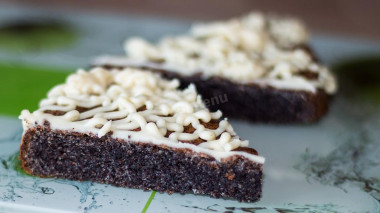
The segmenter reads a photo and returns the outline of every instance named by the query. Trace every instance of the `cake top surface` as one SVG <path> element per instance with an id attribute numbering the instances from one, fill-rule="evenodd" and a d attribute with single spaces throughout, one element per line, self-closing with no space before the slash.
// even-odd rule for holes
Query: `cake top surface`
<path id="1" fill-rule="evenodd" d="M 20 116 L 25 130 L 37 124 L 42 124 L 48 120 L 52 129 L 68 130 L 77 132 L 92 133 L 100 137 L 110 134 L 114 137 L 122 139 L 129 139 L 133 141 L 158 143 L 181 148 L 188 148 L 207 153 L 219 159 L 240 153 L 262 163 L 263 157 L 237 151 L 241 148 L 248 147 L 248 141 L 239 139 L 227 119 L 221 119 L 222 113 L 219 111 L 212 113 L 205 107 L 193 84 L 183 90 L 178 90 L 179 80 L 165 80 L 153 73 L 131 68 L 108 70 L 101 68 L 93 68 L 88 72 L 81 70 L 69 76 L 64 84 L 58 85 L 50 90 L 47 97 L 40 102 L 40 108 L 32 113 L 27 110 L 23 110 Z"/>
<path id="2" fill-rule="evenodd" d="M 302 22 L 294 18 L 265 15 L 258 13 L 251 13 L 245 16 L 224 21 L 194 25 L 187 34 L 171 37 L 164 37 L 158 43 L 153 44 L 141 38 L 130 38 L 125 43 L 125 48 L 128 58 L 134 61 L 159 66 L 168 70 L 178 72 L 184 75 L 191 75 L 199 72 L 205 77 L 220 76 L 241 83 L 257 83 L 285 89 L 300 89 L 315 92 L 318 87 L 330 94 L 336 92 L 336 81 L 327 68 L 316 62 L 311 52 L 305 48 L 308 41 L 308 33 Z"/>

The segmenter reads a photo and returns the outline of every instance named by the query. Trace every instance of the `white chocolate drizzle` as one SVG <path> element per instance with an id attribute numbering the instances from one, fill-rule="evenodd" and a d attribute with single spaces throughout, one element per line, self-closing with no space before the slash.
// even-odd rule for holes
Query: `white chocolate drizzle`
<path id="1" fill-rule="evenodd" d="M 69 76 L 64 84 L 56 86 L 49 91 L 47 98 L 40 101 L 40 108 L 32 113 L 27 110 L 23 110 L 19 118 L 23 120 L 23 127 L 25 131 L 37 124 L 42 125 L 45 121 L 49 121 L 51 129 L 67 130 L 84 133 L 91 133 L 101 137 L 109 133 L 114 137 L 126 140 L 163 144 L 176 148 L 186 148 L 211 155 L 218 160 L 237 154 L 242 155 L 258 163 L 264 163 L 263 157 L 239 151 L 232 151 L 239 147 L 248 147 L 248 141 L 240 139 L 226 119 L 219 120 L 222 115 L 220 111 L 211 113 L 204 105 L 193 84 L 181 91 L 177 89 L 179 85 L 179 81 L 175 79 L 170 81 L 162 79 L 156 74 L 131 68 L 107 70 L 102 68 L 94 68 L 88 72 L 81 70 Z M 213 120 L 218 123 L 217 129 L 209 129 L 204 124 Z M 184 132 L 185 128 L 191 125 L 195 130 L 192 132 Z M 202 139 L 199 145 L 194 145 L 190 141 Z M 53 115 L 52 111 L 58 112 L 62 115 Z"/>
<path id="2" fill-rule="evenodd" d="M 188 34 L 172 37 L 166 37 L 160 40 L 157 44 L 153 44 L 141 38 L 130 38 L 125 43 L 126 58 L 106 58 L 102 57 L 95 61 L 96 65 L 109 64 L 129 65 L 135 64 L 177 72 L 183 75 L 192 75 L 200 72 L 205 79 L 214 76 L 220 76 L 241 83 L 263 83 L 267 86 L 283 89 L 303 90 L 314 92 L 319 88 L 325 90 L 329 95 L 336 92 L 336 81 L 333 75 L 322 65 L 313 60 L 309 52 L 300 47 L 308 42 L 308 33 L 302 22 L 293 18 L 280 18 L 259 13 L 252 13 L 242 17 L 220 22 L 201 24 L 194 25 Z M 318 79 L 310 79 L 298 74 L 303 71 L 310 71 L 318 74 Z"/>

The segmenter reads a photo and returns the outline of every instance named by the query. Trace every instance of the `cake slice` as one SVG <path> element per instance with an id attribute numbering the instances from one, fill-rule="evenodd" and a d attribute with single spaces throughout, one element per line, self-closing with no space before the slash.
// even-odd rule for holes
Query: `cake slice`
<path id="1" fill-rule="evenodd" d="M 244 119 L 256 122 L 289 123 L 296 122 L 313 122 L 321 118 L 328 110 L 329 97 L 336 92 L 336 80 L 327 68 L 319 63 L 308 44 L 308 32 L 302 23 L 298 19 L 265 15 L 258 13 L 252 13 L 243 17 L 221 22 L 194 25 L 188 34 L 163 38 L 158 43 L 153 44 L 141 38 L 131 38 L 127 40 L 125 46 L 127 57 L 107 56 L 97 58 L 93 64 L 106 67 L 135 67 L 142 68 L 148 71 L 159 73 L 164 77 L 170 79 L 180 79 L 182 87 L 187 87 L 190 83 L 194 83 L 210 109 L 215 110 L 220 109 L 225 116 Z"/>
<path id="2" fill-rule="evenodd" d="M 20 148 L 21 167 L 29 174 L 44 177 L 62 178 L 81 181 L 91 181 L 110 184 L 117 186 L 172 193 L 174 192 L 185 193 L 191 192 L 215 197 L 232 198 L 241 201 L 252 202 L 260 199 L 262 183 L 262 167 L 265 160 L 253 149 L 248 147 L 248 141 L 239 139 L 227 119 L 221 119 L 222 115 L 220 111 L 211 113 L 205 106 L 192 83 L 184 90 L 178 90 L 179 80 L 164 80 L 157 74 L 130 68 L 107 70 L 100 68 L 94 68 L 88 72 L 81 70 L 67 78 L 66 82 L 51 89 L 46 99 L 40 101 L 40 108 L 32 113 L 24 109 L 20 116 L 22 120 L 24 131 Z"/>

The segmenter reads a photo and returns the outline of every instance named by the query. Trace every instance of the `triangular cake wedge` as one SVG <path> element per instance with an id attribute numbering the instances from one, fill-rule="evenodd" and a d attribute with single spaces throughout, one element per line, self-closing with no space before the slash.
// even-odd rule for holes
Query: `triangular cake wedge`
<path id="1" fill-rule="evenodd" d="M 178 90 L 179 80 L 164 80 L 159 75 L 135 69 L 128 68 L 121 70 L 106 70 L 102 68 L 93 68 L 88 72 L 81 70 L 69 76 L 64 84 L 59 85 L 50 90 L 47 97 L 40 102 L 40 108 L 32 113 L 24 109 L 21 115 L 24 131 L 20 148 L 20 159 L 24 170 L 29 174 L 45 177 L 54 177 L 82 181 L 92 181 L 126 187 L 172 193 L 186 193 L 190 192 L 217 197 L 232 198 L 241 201 L 253 202 L 259 199 L 261 194 L 263 157 L 259 156 L 255 150 L 248 147 L 248 141 L 240 139 L 236 134 L 227 119 L 222 119 L 221 111 L 211 112 L 205 107 L 193 84 L 183 90 Z"/>
<path id="2" fill-rule="evenodd" d="M 125 46 L 127 57 L 123 56 L 119 57 L 112 56 L 100 57 L 93 63 L 98 66 L 113 67 L 137 67 L 161 74 L 166 78 L 171 79 L 176 78 L 180 80 L 183 88 L 193 82 L 206 102 L 207 106 L 212 110 L 220 109 L 225 116 L 244 119 L 256 122 L 290 123 L 295 122 L 311 122 L 319 120 L 328 110 L 329 97 L 335 93 L 337 87 L 335 78 L 327 68 L 319 63 L 308 44 L 308 33 L 302 22 L 294 18 L 265 15 L 258 13 L 252 13 L 242 17 L 220 22 L 194 25 L 187 34 L 171 37 L 165 37 L 157 43 L 153 44 L 141 38 L 131 38 L 127 40 Z"/>

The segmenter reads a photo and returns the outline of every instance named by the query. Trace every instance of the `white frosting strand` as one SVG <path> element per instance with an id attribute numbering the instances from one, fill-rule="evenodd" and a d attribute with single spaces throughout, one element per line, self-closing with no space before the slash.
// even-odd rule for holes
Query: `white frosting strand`
<path id="1" fill-rule="evenodd" d="M 264 163 L 263 157 L 242 152 L 230 151 L 239 147 L 247 147 L 249 143 L 238 138 L 227 120 L 221 120 L 217 129 L 207 129 L 200 121 L 207 123 L 214 119 L 220 119 L 222 115 L 220 111 L 211 114 L 202 102 L 193 85 L 182 91 L 176 89 L 179 85 L 178 80 L 167 81 L 162 79 L 156 74 L 135 69 L 127 68 L 123 70 L 106 70 L 102 68 L 95 68 L 87 72 L 80 70 L 67 78 L 66 83 L 57 86 L 50 90 L 48 97 L 40 102 L 40 109 L 32 113 L 27 110 L 22 111 L 20 117 L 23 121 L 24 131 L 37 124 L 41 125 L 47 120 L 50 124 L 52 129 L 67 130 L 85 133 L 93 133 L 100 138 L 112 131 L 112 137 L 128 140 L 158 144 L 164 144 L 177 148 L 189 148 L 209 154 L 219 160 L 237 154 L 242 155 L 259 163 Z M 194 141 L 199 138 L 205 141 L 198 146 L 178 141 Z M 62 111 L 63 115 L 56 116 L 45 112 L 45 110 Z M 190 133 L 184 132 L 185 127 L 189 125 L 194 128 L 194 132 Z M 90 108 L 86 111 L 78 112 L 80 108 Z M 172 132 L 167 139 L 168 131 Z"/>
<path id="2" fill-rule="evenodd" d="M 219 76 L 241 83 L 254 83 L 264 78 L 267 85 L 284 89 L 298 89 L 314 92 L 320 87 L 330 94 L 335 93 L 336 89 L 336 82 L 334 76 L 323 66 L 316 63 L 308 52 L 296 46 L 305 44 L 308 40 L 308 33 L 305 27 L 299 20 L 291 18 L 279 18 L 271 16 L 265 16 L 259 13 L 252 13 L 238 19 L 232 19 L 228 21 L 194 25 L 188 34 L 174 37 L 165 37 L 155 45 L 141 38 L 130 38 L 125 43 L 125 49 L 129 59 L 111 58 L 101 58 L 95 61 L 95 64 L 144 65 L 149 67 L 165 69 L 185 75 L 190 75 L 201 72 L 204 77 Z M 296 74 L 308 70 L 318 73 L 319 79 L 308 79 Z M 304 81 L 295 80 L 294 78 L 303 78 Z M 279 80 L 285 83 L 278 83 Z"/>

